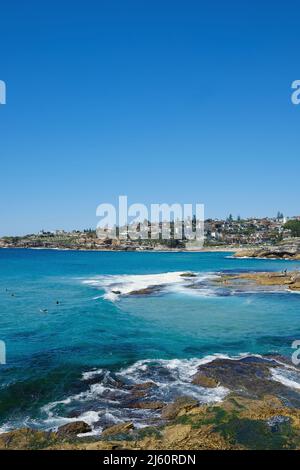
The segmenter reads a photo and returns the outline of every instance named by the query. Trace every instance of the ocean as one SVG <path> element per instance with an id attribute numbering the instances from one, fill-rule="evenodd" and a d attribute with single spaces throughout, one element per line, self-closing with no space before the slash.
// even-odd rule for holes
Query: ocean
<path id="1" fill-rule="evenodd" d="M 109 252 L 9 249 L 1 249 L 0 254 L 0 339 L 6 343 L 6 365 L 0 365 L 0 432 L 24 426 L 45 429 L 55 429 L 60 425 L 79 420 L 85 421 L 92 426 L 91 434 L 101 434 L 102 428 L 112 424 L 132 419 L 138 428 L 154 422 L 158 417 L 157 410 L 136 408 L 128 405 L 128 387 L 150 381 L 157 383 L 150 399 L 169 403 L 178 396 L 187 395 L 194 397 L 201 403 L 212 403 L 220 401 L 228 394 L 228 390 L 220 386 L 210 390 L 192 384 L 192 378 L 200 364 L 208 363 L 216 357 L 229 357 L 233 359 L 249 355 L 270 355 L 291 358 L 293 340 L 300 340 L 300 294 L 274 289 L 253 289 L 247 288 L 231 290 L 215 285 L 213 281 L 220 273 L 232 272 L 296 270 L 300 268 L 300 262 L 278 260 L 234 259 L 230 253 L 142 252 Z M 300 389 L 300 373 L 283 368 L 274 378 L 295 389 Z M 195 277 L 181 276 L 192 271 Z"/>

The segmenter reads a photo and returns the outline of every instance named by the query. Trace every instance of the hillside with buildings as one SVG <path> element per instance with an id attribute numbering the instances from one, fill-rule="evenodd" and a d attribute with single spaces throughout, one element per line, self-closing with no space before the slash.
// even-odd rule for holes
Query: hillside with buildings
<path id="1" fill-rule="evenodd" d="M 188 241 L 183 235 L 183 239 L 177 239 L 171 226 L 171 238 L 166 240 L 157 235 L 162 231 L 162 223 L 153 224 L 147 223 L 149 230 L 149 237 L 145 239 L 131 240 L 125 228 L 117 229 L 118 237 L 112 238 L 107 235 L 101 236 L 94 230 L 89 229 L 81 231 L 75 230 L 68 232 L 63 230 L 49 231 L 43 230 L 36 234 L 30 234 L 23 236 L 7 236 L 0 238 L 0 248 L 31 248 L 89 250 L 146 250 L 169 249 L 197 249 L 197 243 Z M 284 246 L 285 242 L 291 244 L 291 240 L 295 241 L 295 237 L 300 236 L 300 216 L 287 219 L 280 214 L 275 218 L 253 218 L 243 219 L 239 217 L 235 219 L 230 215 L 226 220 L 206 219 L 204 225 L 204 248 L 208 249 L 227 248 L 232 248 L 233 252 L 237 248 L 256 248 L 272 246 Z M 292 249 L 298 250 L 297 246 Z"/>

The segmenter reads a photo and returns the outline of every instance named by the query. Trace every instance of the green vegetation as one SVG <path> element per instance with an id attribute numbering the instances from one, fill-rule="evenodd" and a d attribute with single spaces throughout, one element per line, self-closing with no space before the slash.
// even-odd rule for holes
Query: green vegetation
<path id="1" fill-rule="evenodd" d="M 284 225 L 284 229 L 291 230 L 291 233 L 293 237 L 300 237 L 300 220 L 290 220 Z"/>

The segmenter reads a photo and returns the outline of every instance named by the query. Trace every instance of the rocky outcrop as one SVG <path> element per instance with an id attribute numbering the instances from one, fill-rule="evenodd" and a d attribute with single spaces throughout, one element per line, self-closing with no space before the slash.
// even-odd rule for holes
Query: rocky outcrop
<path id="1" fill-rule="evenodd" d="M 168 419 L 166 420 L 174 419 L 178 416 L 183 414 L 189 411 L 198 406 L 198 401 L 190 397 L 180 397 L 176 399 L 174 403 L 169 404 L 162 409 L 162 413 L 161 415 L 162 419 Z"/>
<path id="2" fill-rule="evenodd" d="M 108 437 L 120 435 L 128 434 L 134 427 L 132 422 L 128 422 L 126 423 L 122 423 L 111 426 L 107 428 L 102 432 L 101 437 L 102 439 L 106 439 Z"/>
<path id="3" fill-rule="evenodd" d="M 162 417 L 155 420 L 156 427 L 151 426 L 141 429 L 135 429 L 132 422 L 119 423 L 104 430 L 100 436 L 77 437 L 89 425 L 81 422 L 75 422 L 61 427 L 57 433 L 26 429 L 20 429 L 0 435 L 0 449 L 41 449 L 136 450 L 140 449 L 151 450 L 185 450 L 270 449 L 300 449 L 300 394 L 299 390 L 288 387 L 274 379 L 273 373 L 284 373 L 283 369 L 289 372 L 292 364 L 280 357 L 270 357 L 248 356 L 237 359 L 218 358 L 211 362 L 200 365 L 193 379 L 194 384 L 226 387 L 229 393 L 221 403 L 201 405 L 192 397 L 179 397 L 172 403 L 165 405 L 160 402 L 141 401 L 134 404 L 138 410 L 140 402 L 146 407 L 153 406 Z M 131 386 L 134 392 L 146 392 L 156 386 L 151 381 Z"/>
<path id="4" fill-rule="evenodd" d="M 230 289 L 230 287 L 236 287 L 242 282 L 248 281 L 255 284 L 259 286 L 272 286 L 286 289 L 294 291 L 300 291 L 300 272 L 296 271 L 285 271 L 283 272 L 258 272 L 252 273 L 253 272 L 238 274 L 228 274 L 220 276 L 221 277 L 213 281 L 217 283 L 221 283 Z"/>
<path id="5" fill-rule="evenodd" d="M 114 426 L 104 431 L 101 438 L 61 440 L 53 433 L 23 429 L 0 435 L 0 449 L 62 449 L 69 450 L 73 449 L 92 450 L 140 450 L 238 450 L 249 449 L 253 450 L 266 449 L 300 449 L 300 410 L 286 405 L 279 399 L 271 395 L 266 396 L 262 399 L 256 399 L 238 396 L 233 394 L 222 403 L 214 405 L 193 406 L 171 415 L 169 421 L 158 429 L 148 428 L 136 431 L 127 422 L 124 429 Z"/>
<path id="6" fill-rule="evenodd" d="M 128 295 L 133 296 L 141 296 L 148 295 L 159 292 L 162 288 L 162 286 L 148 286 L 148 287 L 137 290 L 134 290 L 128 293 Z"/>
<path id="7" fill-rule="evenodd" d="M 180 275 L 180 276 L 186 278 L 191 278 L 196 277 L 198 276 L 194 273 L 190 272 L 186 272 L 181 274 Z"/>
<path id="8" fill-rule="evenodd" d="M 292 260 L 300 260 L 300 239 L 295 238 L 280 243 L 280 244 L 273 246 L 260 247 L 256 248 L 251 248 L 237 251 L 234 256 L 238 258 L 248 257 L 253 258 L 287 259 Z"/>
<path id="9" fill-rule="evenodd" d="M 135 399 L 141 398 L 145 398 L 153 388 L 157 388 L 158 386 L 154 382 L 150 381 L 148 382 L 132 385 L 130 392 L 132 398 Z"/>
<path id="10" fill-rule="evenodd" d="M 193 379 L 193 383 L 198 383 L 202 384 L 206 379 L 209 383 L 221 385 L 238 394 L 244 396 L 249 396 L 257 398 L 276 391 L 280 384 L 270 380 L 271 376 L 270 369 L 270 362 L 253 357 L 246 357 L 239 360 L 223 359 L 217 359 L 210 363 L 200 366 L 197 373 Z M 274 360 L 273 367 L 279 366 Z"/>
<path id="11" fill-rule="evenodd" d="M 77 436 L 78 434 L 82 434 L 90 432 L 92 429 L 88 424 L 82 421 L 78 421 L 70 423 L 69 423 L 58 428 L 57 432 L 57 436 L 61 438 L 68 438 Z"/>
<path id="12" fill-rule="evenodd" d="M 192 381 L 193 384 L 206 388 L 214 388 L 218 386 L 219 384 L 219 382 L 213 378 L 209 377 L 201 372 L 198 372 L 194 377 Z"/>
<path id="13" fill-rule="evenodd" d="M 162 409 L 164 407 L 165 403 L 158 401 L 140 401 L 136 402 L 135 401 L 128 403 L 126 406 L 129 408 L 139 409 L 158 410 Z"/>
<path id="14" fill-rule="evenodd" d="M 9 449 L 28 449 L 37 450 L 46 448 L 52 445 L 56 445 L 58 443 L 57 436 L 53 433 L 42 431 L 35 430 L 28 428 L 21 428 L 6 433 L 0 434 L 0 450 Z"/>

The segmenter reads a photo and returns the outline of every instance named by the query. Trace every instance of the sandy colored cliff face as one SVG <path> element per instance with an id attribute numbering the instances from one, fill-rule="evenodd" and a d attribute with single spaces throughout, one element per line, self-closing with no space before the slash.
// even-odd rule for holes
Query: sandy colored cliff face
<path id="1" fill-rule="evenodd" d="M 276 245 L 272 246 L 262 246 L 255 248 L 241 249 L 235 252 L 235 257 L 266 258 L 275 259 L 279 259 L 300 260 L 300 238 L 293 238 L 283 241 Z"/>

